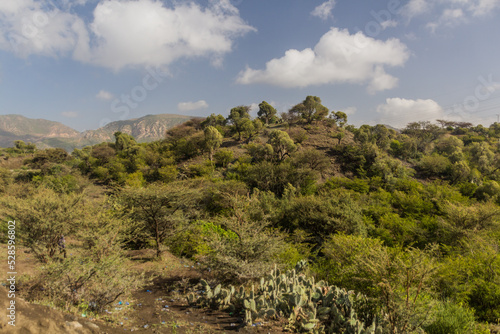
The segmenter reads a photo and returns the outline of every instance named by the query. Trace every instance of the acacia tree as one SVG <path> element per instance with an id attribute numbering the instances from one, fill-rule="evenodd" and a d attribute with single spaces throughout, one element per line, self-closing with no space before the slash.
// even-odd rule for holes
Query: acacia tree
<path id="1" fill-rule="evenodd" d="M 340 111 L 337 112 L 333 111 L 332 110 L 330 118 L 331 117 L 334 121 L 336 125 L 337 124 L 341 127 L 343 127 L 347 122 L 347 116 L 344 112 Z"/>
<path id="2" fill-rule="evenodd" d="M 273 130 L 269 136 L 268 144 L 272 146 L 276 162 L 284 161 L 285 157 L 289 155 L 297 150 L 297 146 L 286 132 L 279 130 Z"/>
<path id="3" fill-rule="evenodd" d="M 219 226 L 218 233 L 208 230 L 204 237 L 211 251 L 200 258 L 200 262 L 208 268 L 213 269 L 216 274 L 225 279 L 231 278 L 243 280 L 254 279 L 263 275 L 272 268 L 278 256 L 286 247 L 282 234 L 275 230 L 271 229 L 271 223 L 265 219 L 252 219 L 252 216 L 260 212 L 258 195 L 250 196 L 241 196 L 233 194 L 221 194 L 232 214 L 227 217 L 219 217 L 217 221 Z"/>
<path id="4" fill-rule="evenodd" d="M 208 151 L 209 155 L 209 160 L 212 161 L 213 159 L 213 154 L 217 148 L 219 148 L 222 143 L 223 137 L 222 135 L 215 127 L 211 126 L 207 126 L 204 131 L 205 141 L 205 145 Z"/>
<path id="5" fill-rule="evenodd" d="M 329 112 L 328 108 L 322 105 L 320 97 L 312 96 L 307 96 L 303 102 L 296 105 L 290 110 L 290 113 L 297 113 L 301 115 L 301 117 L 305 120 L 307 124 L 311 124 L 315 120 L 321 120 L 327 116 Z"/>
<path id="6" fill-rule="evenodd" d="M 221 115 L 220 114 L 216 115 L 212 113 L 210 116 L 209 116 L 203 121 L 200 124 L 203 129 L 209 126 L 217 127 L 218 126 L 225 126 L 227 122 L 227 120 Z"/>
<path id="7" fill-rule="evenodd" d="M 29 248 L 36 258 L 42 262 L 46 263 L 55 256 L 59 247 L 58 243 L 62 235 L 68 235 L 79 223 L 83 216 L 83 211 L 81 208 L 81 203 L 82 195 L 70 194 L 59 194 L 52 190 L 44 188 L 40 188 L 31 196 L 27 198 L 15 198 L 6 196 L 0 203 L 2 210 L 1 215 L 11 217 L 18 222 L 20 235 L 24 241 L 24 244 Z"/>
<path id="8" fill-rule="evenodd" d="M 232 109 L 231 109 L 230 113 L 227 119 L 233 126 L 233 128 L 238 134 L 238 139 L 240 142 L 242 138 L 242 134 L 244 130 L 243 127 L 247 122 L 250 118 L 249 112 L 251 107 L 247 106 L 239 106 Z"/>
<path id="9" fill-rule="evenodd" d="M 259 104 L 259 107 L 258 116 L 266 125 L 275 123 L 277 119 L 276 114 L 277 114 L 277 110 L 271 105 L 265 101 L 263 101 L 263 102 Z"/>
<path id="10" fill-rule="evenodd" d="M 115 140 L 115 144 L 114 146 L 115 150 L 119 153 L 126 150 L 131 147 L 135 145 L 137 145 L 137 143 L 133 136 L 132 136 L 128 134 L 118 131 L 114 133 Z"/>
<path id="11" fill-rule="evenodd" d="M 179 184 L 170 183 L 166 185 L 158 184 L 149 185 L 147 188 L 128 188 L 123 190 L 120 197 L 131 218 L 142 225 L 143 229 L 150 235 L 154 237 L 157 257 L 161 257 L 161 246 L 167 237 L 174 233 L 177 227 L 185 221 L 188 214 L 193 214 L 194 211 L 193 206 L 199 197 L 199 192 L 193 189 L 188 188 Z"/>
<path id="12" fill-rule="evenodd" d="M 263 128 L 263 124 L 260 119 L 254 119 L 253 121 L 249 119 L 244 119 L 241 124 L 242 132 L 245 138 L 246 138 L 246 142 L 248 143 L 257 136 L 262 129 Z"/>
<path id="13" fill-rule="evenodd" d="M 26 143 L 24 141 L 20 140 L 15 140 L 14 143 L 16 150 L 23 154 L 28 153 L 34 153 L 36 150 L 36 145 L 30 142 Z"/>

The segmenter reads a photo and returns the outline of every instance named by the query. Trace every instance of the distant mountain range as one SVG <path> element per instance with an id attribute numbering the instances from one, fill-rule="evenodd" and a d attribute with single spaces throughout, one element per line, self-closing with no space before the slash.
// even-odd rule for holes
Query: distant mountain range
<path id="1" fill-rule="evenodd" d="M 112 122 L 96 130 L 91 130 L 80 132 L 58 122 L 41 119 L 32 119 L 19 115 L 0 115 L 0 147 L 10 147 L 14 146 L 14 141 L 19 140 L 35 143 L 39 149 L 54 147 L 62 148 L 70 152 L 74 149 L 107 141 L 113 141 L 115 132 L 120 131 L 132 135 L 138 142 L 147 142 L 161 139 L 165 137 L 165 131 L 194 117 L 189 116 L 170 114 L 160 114 L 158 115 L 148 115 L 141 118 Z"/>

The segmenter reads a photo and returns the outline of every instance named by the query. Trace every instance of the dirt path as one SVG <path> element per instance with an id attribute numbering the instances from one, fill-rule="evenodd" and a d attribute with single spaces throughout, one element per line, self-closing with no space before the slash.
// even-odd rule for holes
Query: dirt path
<path id="1" fill-rule="evenodd" d="M 131 261 L 135 261 L 137 270 L 149 273 L 155 273 L 157 277 L 147 286 L 134 292 L 129 300 L 118 300 L 107 308 L 107 312 L 96 319 L 79 316 L 62 312 L 45 306 L 28 303 L 21 298 L 22 291 L 17 291 L 15 302 L 16 310 L 15 327 L 8 324 L 8 308 L 11 300 L 8 296 L 8 290 L 0 285 L 0 333 L 13 334 L 48 334 L 70 333 L 83 334 L 94 334 L 103 333 L 112 334 L 132 332 L 145 333 L 203 334 L 218 333 L 282 333 L 282 329 L 274 324 L 263 323 L 256 326 L 243 326 L 243 318 L 220 311 L 215 311 L 193 308 L 188 305 L 184 296 L 186 289 L 196 283 L 201 277 L 200 273 L 196 270 L 195 265 L 167 254 L 162 261 L 152 261 L 149 251 L 135 251 L 130 254 Z M 24 273 L 36 273 L 37 262 L 24 256 L 21 268 Z"/>

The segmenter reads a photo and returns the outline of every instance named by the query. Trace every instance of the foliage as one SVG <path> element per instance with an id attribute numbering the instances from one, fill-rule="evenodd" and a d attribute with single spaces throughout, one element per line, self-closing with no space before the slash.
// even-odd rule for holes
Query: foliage
<path id="1" fill-rule="evenodd" d="M 336 125 L 337 123 L 340 127 L 344 127 L 344 126 L 347 122 L 347 116 L 344 112 L 340 111 L 337 112 L 333 111 L 332 111 L 330 116 L 334 121 Z"/>
<path id="2" fill-rule="evenodd" d="M 460 305 L 447 301 L 439 304 L 435 313 L 432 323 L 424 327 L 426 332 L 430 334 L 466 334 L 474 332 L 475 326 L 475 321 L 474 312 L 470 309 Z"/>
<path id="3" fill-rule="evenodd" d="M 186 189 L 180 184 L 171 183 L 167 185 L 156 184 L 148 186 L 147 188 L 126 188 L 120 194 L 120 199 L 128 212 L 131 218 L 143 224 L 142 228 L 154 237 L 157 256 L 161 257 L 161 246 L 163 242 L 167 237 L 175 232 L 177 227 L 185 221 L 189 215 L 194 215 L 187 209 L 193 209 L 196 202 L 200 197 L 198 192 L 193 189 Z"/>
<path id="4" fill-rule="evenodd" d="M 240 106 L 231 109 L 229 116 L 227 117 L 227 121 L 232 124 L 233 129 L 238 135 L 238 140 L 241 141 L 244 129 L 245 124 L 247 124 L 250 119 L 249 110 L 250 112 L 250 106 Z"/>
<path id="5" fill-rule="evenodd" d="M 189 304 L 195 304 L 216 309 L 226 309 L 232 312 L 244 313 L 246 325 L 251 325 L 259 319 L 265 320 L 283 318 L 287 319 L 286 329 L 296 332 L 319 333 L 358 333 L 362 334 L 375 333 L 383 333 L 384 325 L 377 322 L 373 315 L 360 314 L 361 305 L 366 301 L 364 296 L 333 286 L 329 286 L 323 281 L 315 282 L 314 278 L 308 277 L 302 272 L 307 265 L 306 261 L 297 262 L 296 268 L 285 273 L 276 268 L 266 277 L 261 277 L 256 292 L 253 284 L 250 292 L 245 291 L 243 285 L 237 290 L 233 285 L 223 289 L 219 283 L 213 290 L 207 282 L 202 280 L 201 285 L 204 292 L 202 296 L 198 297 L 193 294 L 188 295 L 187 299 Z M 369 317 L 374 319 L 371 323 L 367 323 L 360 319 Z"/>
<path id="6" fill-rule="evenodd" d="M 234 155 L 233 151 L 229 149 L 220 149 L 214 154 L 215 162 L 216 166 L 224 167 L 224 168 L 228 167 L 229 163 L 233 161 Z"/>
<path id="7" fill-rule="evenodd" d="M 296 105 L 290 109 L 290 113 L 295 114 L 299 114 L 304 121 L 309 124 L 316 120 L 322 120 L 328 115 L 329 111 L 326 107 L 321 104 L 321 98 L 314 96 L 307 96 L 303 102 Z"/>
<path id="8" fill-rule="evenodd" d="M 120 266 L 122 248 L 154 247 L 159 255 L 167 245 L 174 254 L 197 260 L 216 278 L 246 282 L 267 273 L 276 264 L 282 268 L 291 268 L 293 262 L 306 258 L 311 262 L 310 275 L 368 297 L 356 311 L 361 322 L 372 324 L 373 318 L 366 314 L 383 314 L 387 332 L 454 332 L 481 331 L 480 325 L 472 326 L 472 312 L 477 321 L 498 323 L 500 316 L 499 264 L 500 216 L 500 125 L 496 123 L 486 127 L 442 120 L 437 125 L 426 121 L 410 123 L 401 132 L 384 125 L 347 125 L 347 116 L 341 112 L 328 112 L 317 97 L 309 96 L 278 120 L 275 109 L 263 102 L 257 118 L 250 117 L 249 106 L 234 107 L 227 117 L 213 114 L 205 119 L 194 119 L 167 131 L 165 139 L 150 143 L 138 143 L 132 136 L 117 132 L 113 143 L 103 143 L 73 151 L 71 155 L 59 149 L 37 150 L 31 143 L 15 142 L 16 147 L 1 150 L 0 172 L 1 212 L 3 218 L 19 220 L 19 237 L 50 270 L 42 273 L 55 283 L 45 290 L 55 294 L 59 283 L 63 292 L 59 304 L 90 292 L 93 299 L 98 288 L 109 291 L 103 277 L 115 269 L 119 278 L 108 287 L 121 286 L 119 282 L 135 282 Z M 57 242 L 62 234 L 66 235 L 77 260 L 63 260 L 59 254 Z M 291 313 L 290 330 L 310 323 L 305 306 Z M 73 296 L 68 286 L 83 280 L 90 282 Z M 104 204 L 99 202 L 106 193 L 116 200 Z M 102 304 L 114 298 L 107 292 Z M 245 311 L 244 301 L 233 304 Z"/>
<path id="9" fill-rule="evenodd" d="M 435 246 L 423 251 L 410 248 L 405 251 L 399 248 L 389 248 L 382 245 L 381 241 L 374 239 L 363 238 L 355 236 L 335 235 L 325 244 L 324 250 L 327 260 L 322 271 L 326 274 L 329 282 L 359 291 L 377 299 L 379 305 L 386 313 L 392 333 L 411 331 L 418 329 L 427 319 L 429 309 L 432 305 L 432 300 L 428 298 L 431 291 L 431 279 L 437 267 L 436 261 L 433 255 Z"/>
<path id="10" fill-rule="evenodd" d="M 83 213 L 81 203 L 82 195 L 72 194 L 59 194 L 52 190 L 44 188 L 40 188 L 31 196 L 24 199 L 20 198 L 6 197 L 2 199 L 3 214 L 11 218 L 20 222 L 18 231 L 25 244 L 33 253 L 36 258 L 43 262 L 47 262 L 55 257 L 59 248 L 58 244 L 61 236 L 70 234 L 82 219 Z"/>
<path id="11" fill-rule="evenodd" d="M 465 248 L 469 250 L 446 258 L 436 276 L 439 292 L 442 297 L 451 299 L 469 306 L 475 311 L 475 315 L 479 320 L 496 323 L 500 317 L 500 308 L 498 307 L 500 300 L 500 261 L 497 248 L 498 240 L 494 242 L 482 239 L 466 243 Z"/>
<path id="12" fill-rule="evenodd" d="M 220 217 L 216 220 L 221 229 L 205 230 L 204 239 L 210 251 L 197 259 L 206 267 L 214 271 L 220 278 L 242 280 L 256 278 L 262 275 L 270 269 L 284 245 L 283 238 L 280 234 L 268 229 L 269 222 L 251 219 L 252 206 L 255 205 L 256 198 L 249 198 L 227 195 L 226 199 L 232 211 L 232 215 L 228 217 Z"/>
<path id="13" fill-rule="evenodd" d="M 424 156 L 418 165 L 418 168 L 424 177 L 441 177 L 445 176 L 447 172 L 450 167 L 450 161 L 445 157 L 438 155 L 434 155 L 430 156 Z"/>
<path id="14" fill-rule="evenodd" d="M 272 146 L 273 152 L 273 160 L 277 162 L 281 162 L 288 156 L 292 153 L 297 150 L 297 146 L 286 132 L 279 130 L 273 130 L 269 135 L 268 144 Z"/>
<path id="15" fill-rule="evenodd" d="M 277 111 L 275 108 L 265 101 L 263 101 L 263 102 L 259 104 L 259 107 L 258 116 L 264 124 L 269 125 L 269 124 L 273 124 L 277 122 L 277 116 L 276 118 Z"/>
<path id="16" fill-rule="evenodd" d="M 214 127 L 212 126 L 208 126 L 204 128 L 205 141 L 205 145 L 209 153 L 209 160 L 212 161 L 214 152 L 219 148 L 222 142 L 223 138 L 222 134 Z"/>
<path id="17" fill-rule="evenodd" d="M 102 312 L 106 306 L 111 304 L 121 296 L 130 294 L 145 283 L 144 275 L 131 271 L 129 266 L 124 264 L 124 255 L 121 249 L 122 235 L 126 222 L 120 217 L 116 217 L 107 204 L 96 202 L 98 203 L 89 203 L 86 207 L 90 212 L 78 231 L 78 237 L 83 243 L 83 250 L 73 250 L 76 254 L 61 261 L 53 262 L 43 268 L 34 288 L 43 287 L 42 291 L 32 291 L 31 298 L 39 297 L 46 298 L 62 308 L 86 304 L 88 309 L 94 312 Z"/>
<path id="18" fill-rule="evenodd" d="M 350 196 L 344 193 L 343 196 L 331 196 L 329 200 L 321 196 L 314 195 L 295 197 L 288 202 L 285 208 L 282 209 L 278 223 L 284 229 L 291 231 L 298 229 L 305 231 L 313 237 L 316 244 L 322 244 L 323 240 L 330 234 L 340 232 L 359 235 L 366 235 L 366 226 L 360 208 Z"/>

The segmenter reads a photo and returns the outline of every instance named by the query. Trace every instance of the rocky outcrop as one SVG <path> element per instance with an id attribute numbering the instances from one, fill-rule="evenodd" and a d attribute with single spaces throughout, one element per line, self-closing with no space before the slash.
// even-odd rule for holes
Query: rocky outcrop
<path id="1" fill-rule="evenodd" d="M 118 131 L 132 135 L 138 142 L 145 142 L 163 139 L 167 130 L 192 118 L 189 116 L 169 114 L 161 114 L 159 115 L 149 115 L 135 119 L 112 122 L 103 127 L 96 130 L 89 130 L 81 133 L 60 123 L 41 119 L 30 119 L 20 115 L 0 115 L 0 147 L 13 147 L 15 140 L 21 140 L 34 143 L 40 148 L 59 147 L 71 151 L 75 148 L 81 148 L 85 146 L 114 140 L 114 133 Z"/>

